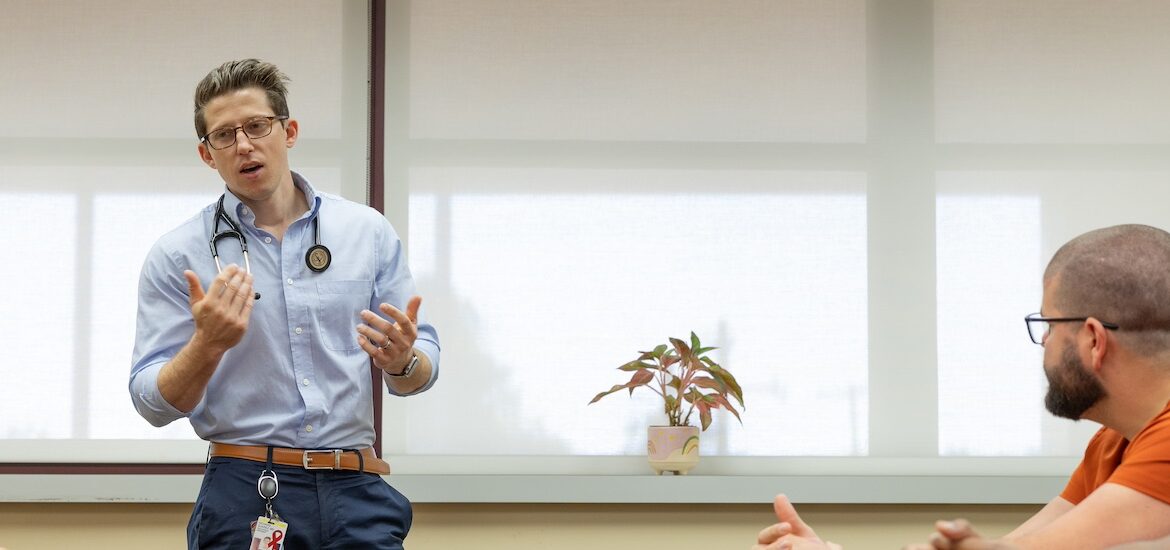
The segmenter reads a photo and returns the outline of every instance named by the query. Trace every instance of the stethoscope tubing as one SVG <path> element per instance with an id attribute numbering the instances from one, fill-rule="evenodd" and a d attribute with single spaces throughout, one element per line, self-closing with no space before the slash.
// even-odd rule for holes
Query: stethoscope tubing
<path id="1" fill-rule="evenodd" d="M 238 241 L 245 264 L 245 273 L 251 273 L 247 241 L 243 231 L 226 212 L 224 208 L 225 193 L 218 199 L 212 230 L 212 235 L 209 241 L 210 250 L 217 269 L 217 273 L 223 272 L 218 252 L 218 241 L 227 238 L 234 238 Z M 327 247 L 320 244 L 320 225 L 318 216 L 313 217 L 314 233 L 314 245 L 306 254 L 306 264 L 313 272 L 322 272 L 328 268 L 331 263 L 331 255 Z M 221 219 L 229 227 L 226 231 L 218 231 Z M 260 293 L 256 292 L 255 298 L 260 299 Z"/>

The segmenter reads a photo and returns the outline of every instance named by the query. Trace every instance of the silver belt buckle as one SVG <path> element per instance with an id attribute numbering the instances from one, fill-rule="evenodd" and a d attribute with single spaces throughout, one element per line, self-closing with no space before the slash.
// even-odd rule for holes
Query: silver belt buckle
<path id="1" fill-rule="evenodd" d="M 305 450 L 302 456 L 303 467 L 308 470 L 325 469 L 341 469 L 340 462 L 342 451 L 341 449 L 327 449 L 323 450 Z M 310 464 L 310 456 L 315 453 L 318 454 L 325 454 L 332 453 L 334 458 L 333 464 L 329 465 L 315 466 Z"/>

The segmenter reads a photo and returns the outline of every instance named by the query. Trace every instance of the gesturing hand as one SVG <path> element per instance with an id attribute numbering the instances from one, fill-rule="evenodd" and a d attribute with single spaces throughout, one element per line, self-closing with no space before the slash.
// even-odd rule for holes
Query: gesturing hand
<path id="1" fill-rule="evenodd" d="M 418 335 L 417 327 L 418 313 L 422 298 L 414 295 L 408 302 L 405 313 L 387 303 L 380 304 L 379 310 L 394 321 L 392 322 L 366 309 L 360 314 L 365 323 L 357 326 L 359 344 L 370 356 L 377 367 L 391 374 L 400 374 L 410 361 L 414 342 Z"/>
<path id="2" fill-rule="evenodd" d="M 806 524 L 799 516 L 786 495 L 780 494 L 774 500 L 774 511 L 779 522 L 764 529 L 758 534 L 757 543 L 752 550 L 841 550 L 841 546 L 820 539 L 811 527 Z"/>
<path id="3" fill-rule="evenodd" d="M 252 276 L 234 264 L 226 267 L 212 282 L 205 293 L 197 275 L 189 270 L 183 272 L 189 286 L 191 311 L 196 327 L 193 341 L 216 353 L 222 353 L 239 343 L 246 331 L 255 299 L 252 288 Z"/>

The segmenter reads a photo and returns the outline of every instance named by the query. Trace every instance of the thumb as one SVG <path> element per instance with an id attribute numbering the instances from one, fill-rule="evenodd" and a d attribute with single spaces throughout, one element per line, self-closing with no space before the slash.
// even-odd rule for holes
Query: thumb
<path id="1" fill-rule="evenodd" d="M 190 295 L 190 303 L 193 305 L 203 299 L 205 295 L 199 279 L 197 275 L 193 271 L 185 270 L 183 274 L 187 281 Z"/>
<path id="2" fill-rule="evenodd" d="M 411 298 L 408 302 L 406 310 L 406 314 L 413 324 L 417 324 L 418 318 L 418 310 L 420 309 L 422 298 L 416 295 Z"/>
<path id="3" fill-rule="evenodd" d="M 792 525 L 793 534 L 806 537 L 815 535 L 811 527 L 805 524 L 786 495 L 780 493 L 774 500 L 774 510 L 778 519 L 783 522 L 787 522 Z"/>

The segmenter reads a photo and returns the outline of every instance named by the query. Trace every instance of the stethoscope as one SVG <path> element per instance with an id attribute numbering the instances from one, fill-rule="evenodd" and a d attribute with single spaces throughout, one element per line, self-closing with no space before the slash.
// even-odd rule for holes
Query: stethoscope
<path id="1" fill-rule="evenodd" d="M 225 196 L 221 195 L 217 204 L 212 234 L 209 245 L 218 273 L 222 272 L 217 247 L 218 241 L 225 238 L 237 238 L 244 260 L 246 273 L 251 273 L 247 242 L 244 233 L 240 228 L 226 213 L 223 206 Z M 307 267 L 313 271 L 319 273 L 324 271 L 331 265 L 331 254 L 328 248 L 320 243 L 319 215 L 313 218 L 314 230 L 314 246 L 310 247 L 306 253 L 305 260 Z M 221 219 L 229 228 L 224 231 L 219 231 L 219 226 Z M 255 298 L 260 299 L 260 293 L 256 292 Z"/>

